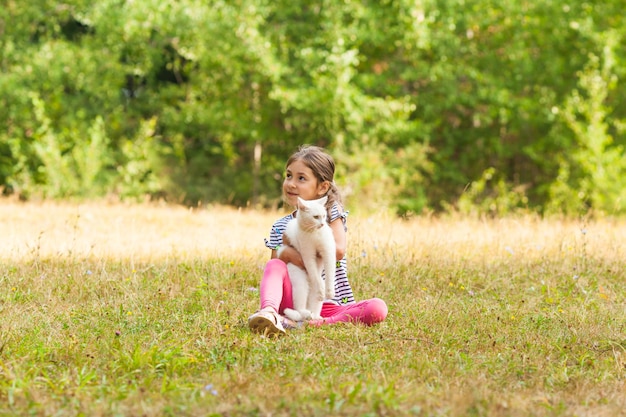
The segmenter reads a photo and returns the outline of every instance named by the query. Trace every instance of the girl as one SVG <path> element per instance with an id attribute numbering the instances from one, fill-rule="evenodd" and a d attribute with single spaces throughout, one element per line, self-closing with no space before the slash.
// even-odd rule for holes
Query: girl
<path id="1" fill-rule="evenodd" d="M 384 301 L 377 298 L 356 302 L 347 278 L 346 247 L 346 220 L 347 214 L 343 209 L 339 192 L 334 182 L 335 163 L 331 156 L 321 148 L 314 146 L 303 146 L 288 159 L 286 166 L 286 175 L 283 185 L 283 196 L 286 203 L 295 208 L 299 197 L 305 200 L 312 200 L 327 196 L 328 220 L 336 242 L 336 256 L 337 262 L 334 299 L 324 301 L 321 313 L 322 320 L 310 320 L 307 324 L 316 326 L 341 322 L 361 323 L 371 325 L 383 321 L 386 317 L 388 309 Z M 250 330 L 263 334 L 277 336 L 285 334 L 285 328 L 298 327 L 295 323 L 280 315 L 287 308 L 293 308 L 291 285 L 286 264 L 290 262 L 304 269 L 301 255 L 294 249 L 283 242 L 282 235 L 288 222 L 296 216 L 296 211 L 276 221 L 271 230 L 269 239 L 265 239 L 265 244 L 271 251 L 271 258 L 266 266 L 260 286 L 260 310 L 248 318 Z M 284 244 L 279 258 L 277 249 Z"/>

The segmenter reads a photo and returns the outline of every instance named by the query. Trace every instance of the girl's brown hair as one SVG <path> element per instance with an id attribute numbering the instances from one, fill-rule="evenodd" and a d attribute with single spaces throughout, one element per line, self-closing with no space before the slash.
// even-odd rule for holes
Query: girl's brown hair
<path id="1" fill-rule="evenodd" d="M 296 152 L 291 155 L 287 161 L 286 166 L 287 167 L 296 161 L 302 161 L 306 166 L 312 170 L 317 179 L 320 183 L 328 181 L 330 185 L 327 195 L 328 199 L 326 205 L 329 217 L 332 208 L 335 204 L 342 205 L 341 195 L 334 181 L 335 165 L 334 159 L 321 147 L 309 145 L 302 145 Z"/>

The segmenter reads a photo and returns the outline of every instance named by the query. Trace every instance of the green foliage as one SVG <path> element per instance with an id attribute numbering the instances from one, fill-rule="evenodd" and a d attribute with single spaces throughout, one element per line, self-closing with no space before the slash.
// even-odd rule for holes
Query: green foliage
<path id="1" fill-rule="evenodd" d="M 154 170 L 161 165 L 162 149 L 156 142 L 159 140 L 155 136 L 156 119 L 153 118 L 142 122 L 140 128 L 135 137 L 125 140 L 121 143 L 121 153 L 124 159 L 117 169 L 117 176 L 118 182 L 115 188 L 117 193 L 123 198 L 131 198 L 135 200 L 141 200 L 144 196 L 153 194 L 154 195 L 166 188 L 164 183 L 167 179 L 159 176 L 159 172 Z"/>
<path id="2" fill-rule="evenodd" d="M 571 151 L 560 156 L 558 176 L 551 189 L 550 209 L 576 214 L 590 208 L 599 213 L 622 213 L 626 204 L 626 156 L 624 152 L 624 146 L 615 144 L 611 131 L 617 132 L 611 119 L 611 109 L 605 104 L 610 92 L 616 88 L 617 78 L 614 72 L 615 59 L 614 50 L 617 44 L 614 31 L 606 35 L 606 45 L 600 66 L 600 58 L 591 53 L 589 63 L 579 75 L 579 88 L 574 90 L 566 101 L 561 118 L 566 128 L 573 134 L 573 145 Z"/>
<path id="3" fill-rule="evenodd" d="M 81 137 L 81 132 L 72 130 L 61 133 L 55 132 L 51 126 L 51 122 L 46 113 L 45 103 L 34 92 L 31 96 L 33 105 L 34 118 L 39 126 L 31 135 L 31 143 L 33 155 L 40 161 L 36 176 L 38 183 L 31 178 L 27 170 L 21 170 L 14 178 L 10 178 L 9 183 L 14 189 L 26 195 L 41 193 L 43 197 L 53 198 L 76 197 L 96 197 L 102 195 L 108 188 L 106 170 L 109 160 L 108 155 L 110 151 L 102 117 L 98 117 L 86 133 L 88 137 Z"/>
<path id="4" fill-rule="evenodd" d="M 485 170 L 485 171 L 480 179 L 471 183 L 459 199 L 457 209 L 461 214 L 468 215 L 488 214 L 494 217 L 503 216 L 527 209 L 528 199 L 522 189 L 513 189 L 510 184 L 507 184 L 503 176 L 497 174 L 495 168 L 491 167 Z"/>
<path id="5" fill-rule="evenodd" d="M 620 190 L 626 189 L 622 151 L 626 143 L 623 124 L 626 116 L 624 46 L 626 32 L 621 2 L 612 0 L 596 4 L 542 0 L 534 2 L 479 0 L 474 2 L 437 0 L 365 2 L 224 0 L 54 1 L 8 0 L 0 12 L 0 185 L 6 193 L 55 197 L 118 194 L 124 199 L 146 195 L 185 203 L 220 202 L 241 206 L 253 202 L 274 206 L 279 200 L 279 178 L 287 156 L 303 142 L 325 146 L 343 162 L 338 179 L 352 195 L 365 195 L 403 215 L 429 210 L 460 209 L 466 185 L 480 180 L 486 170 L 493 167 L 508 190 L 522 190 L 530 208 L 544 212 L 578 212 L 591 208 L 598 213 L 621 213 L 626 210 Z M 489 181 L 487 193 L 503 194 L 496 182 Z M 38 97 L 44 109 L 34 110 L 32 97 Z"/>

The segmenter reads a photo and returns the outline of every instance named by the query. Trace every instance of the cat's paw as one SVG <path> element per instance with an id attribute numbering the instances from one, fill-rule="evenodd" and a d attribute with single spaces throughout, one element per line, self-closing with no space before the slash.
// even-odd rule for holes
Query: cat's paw
<path id="1" fill-rule="evenodd" d="M 288 308 L 287 307 L 284 311 L 284 315 L 288 318 L 294 321 L 298 322 L 303 320 L 303 319 L 302 315 L 298 311 Z"/>
<path id="2" fill-rule="evenodd" d="M 304 320 L 308 320 L 312 319 L 312 315 L 311 311 L 307 310 L 299 310 L 299 314 L 301 315 L 303 321 Z"/>
<path id="3" fill-rule="evenodd" d="M 311 320 L 321 320 L 324 318 L 320 315 L 315 314 L 311 315 L 310 321 Z"/>

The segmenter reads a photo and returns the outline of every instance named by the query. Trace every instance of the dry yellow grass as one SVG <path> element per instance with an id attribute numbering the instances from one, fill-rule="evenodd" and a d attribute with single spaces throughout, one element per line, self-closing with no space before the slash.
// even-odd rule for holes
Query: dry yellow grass
<path id="1" fill-rule="evenodd" d="M 191 208 L 161 204 L 129 205 L 91 202 L 80 204 L 48 202 L 36 203 L 23 203 L 10 200 L 0 200 L 0 257 L 16 259 L 65 255 L 142 259 L 179 256 L 229 255 L 238 251 L 267 255 L 263 242 L 273 221 L 283 213 L 233 209 L 225 207 Z M 496 219 L 491 220 L 418 218 L 410 221 L 401 220 L 385 214 L 376 214 L 363 217 L 349 216 L 350 252 L 357 256 L 364 250 L 386 247 L 409 248 L 410 256 L 417 258 L 444 254 L 451 259 L 467 259 L 473 262 L 512 256 L 532 259 L 584 250 L 587 255 L 612 260 L 626 259 L 626 222 L 619 220 L 586 221 L 582 220 L 543 220 L 535 217 Z"/>
<path id="2" fill-rule="evenodd" d="M 228 208 L 196 209 L 160 204 L 127 205 L 123 204 L 91 203 L 78 204 L 50 202 L 34 203 L 23 203 L 12 201 L 0 201 L 0 256 L 5 258 L 22 259 L 71 255 L 82 257 L 110 258 L 147 260 L 173 257 L 225 255 L 233 251 L 253 251 L 262 249 L 263 238 L 269 229 L 267 213 L 238 210 Z"/>

